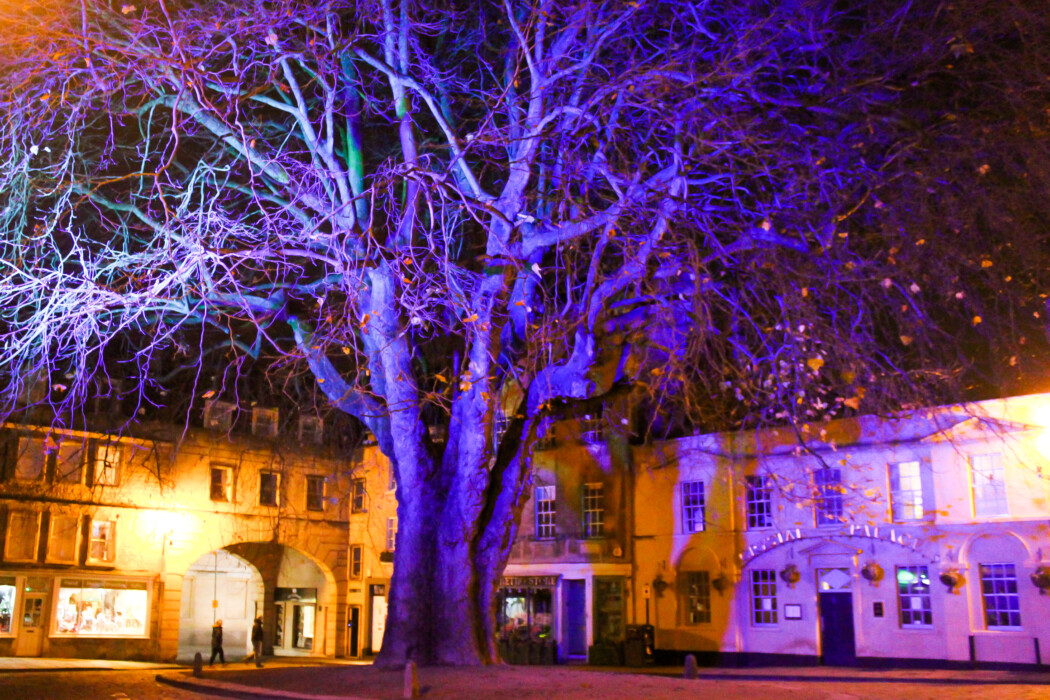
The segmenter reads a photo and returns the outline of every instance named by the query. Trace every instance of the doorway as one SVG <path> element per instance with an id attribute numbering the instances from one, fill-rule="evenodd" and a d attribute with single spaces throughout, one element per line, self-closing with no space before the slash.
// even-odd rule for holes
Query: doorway
<path id="1" fill-rule="evenodd" d="M 565 580 L 565 587 L 564 608 L 566 655 L 570 657 L 586 657 L 587 653 L 586 604 L 586 582 L 582 580 Z"/>
<path id="2" fill-rule="evenodd" d="M 855 636 L 851 587 L 852 579 L 847 569 L 843 568 L 817 569 L 818 585 L 818 607 L 821 641 L 821 659 L 823 664 L 829 666 L 851 666 L 856 664 Z"/>
<path id="3" fill-rule="evenodd" d="M 347 619 L 349 648 L 349 655 L 355 658 L 360 656 L 359 634 L 360 616 L 361 609 L 360 606 L 349 606 Z"/>
<path id="4" fill-rule="evenodd" d="M 385 626 L 387 611 L 386 584 L 371 584 L 370 588 L 371 604 L 371 618 L 370 653 L 374 655 L 380 653 L 385 632 Z"/>
<path id="5" fill-rule="evenodd" d="M 41 655 L 44 635 L 45 615 L 44 616 L 47 593 L 25 593 L 23 599 L 21 627 L 17 641 L 16 656 L 37 657 Z"/>

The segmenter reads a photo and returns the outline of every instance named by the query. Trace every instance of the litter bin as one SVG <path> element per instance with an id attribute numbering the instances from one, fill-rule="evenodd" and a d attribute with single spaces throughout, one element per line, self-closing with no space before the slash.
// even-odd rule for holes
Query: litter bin
<path id="1" fill-rule="evenodd" d="M 624 660 L 626 666 L 639 667 L 653 663 L 654 629 L 652 625 L 627 625 L 625 629 Z"/>

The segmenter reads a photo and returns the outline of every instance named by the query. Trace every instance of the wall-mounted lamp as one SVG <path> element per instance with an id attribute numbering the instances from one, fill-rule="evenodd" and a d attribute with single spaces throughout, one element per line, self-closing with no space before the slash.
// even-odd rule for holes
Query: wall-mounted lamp
<path id="1" fill-rule="evenodd" d="M 961 586 L 965 584 L 965 578 L 961 572 L 956 569 L 950 569 L 941 573 L 939 578 L 941 582 L 948 588 L 948 592 L 954 594 L 958 594 Z"/>
<path id="2" fill-rule="evenodd" d="M 781 570 L 780 575 L 783 580 L 791 587 L 793 588 L 796 583 L 801 579 L 801 575 L 796 564 L 788 564 Z"/>
<path id="3" fill-rule="evenodd" d="M 1040 591 L 1040 595 L 1046 595 L 1050 589 L 1050 566 L 1038 566 L 1030 576 L 1032 582 Z"/>
<path id="4" fill-rule="evenodd" d="M 877 586 L 884 576 L 884 570 L 877 562 L 871 561 L 865 564 L 861 571 L 861 575 L 874 586 Z"/>
<path id="5" fill-rule="evenodd" d="M 664 580 L 661 573 L 658 573 L 654 579 L 652 584 L 657 596 L 662 597 L 663 593 L 669 586 L 668 582 Z"/>
<path id="6" fill-rule="evenodd" d="M 724 572 L 720 572 L 711 582 L 712 588 L 713 586 L 717 592 L 721 593 L 728 589 L 733 584 Z"/>

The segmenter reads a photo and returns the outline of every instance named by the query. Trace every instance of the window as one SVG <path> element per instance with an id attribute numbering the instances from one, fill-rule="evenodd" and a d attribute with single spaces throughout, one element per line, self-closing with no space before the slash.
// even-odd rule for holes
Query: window
<path id="1" fill-rule="evenodd" d="M 927 566 L 901 566 L 896 569 L 900 623 L 901 627 L 924 627 L 932 625 L 932 612 L 930 590 L 930 583 Z"/>
<path id="2" fill-rule="evenodd" d="M 213 430 L 229 431 L 232 426 L 234 413 L 236 409 L 236 405 L 230 402 L 216 401 L 211 401 L 205 404 L 203 422 L 205 428 Z"/>
<path id="3" fill-rule="evenodd" d="M 311 475 L 306 477 L 306 506 L 307 510 L 316 511 L 322 511 L 324 508 L 325 492 L 325 477 L 318 475 Z"/>
<path id="4" fill-rule="evenodd" d="M 814 485 L 816 492 L 816 525 L 835 525 L 844 522 L 843 493 L 841 482 L 841 470 L 834 468 L 823 468 L 813 472 Z"/>
<path id="5" fill-rule="evenodd" d="M 279 503 L 279 494 L 280 474 L 273 472 L 261 472 L 259 484 L 259 506 L 276 507 Z"/>
<path id="6" fill-rule="evenodd" d="M 554 539 L 556 535 L 556 525 L 555 521 L 556 511 L 556 490 L 554 485 L 548 486 L 537 486 L 535 491 L 536 509 L 536 539 Z"/>
<path id="7" fill-rule="evenodd" d="M 553 448 L 555 444 L 555 432 L 554 423 L 547 418 L 537 429 L 536 434 L 535 450 L 548 450 Z"/>
<path id="8" fill-rule="evenodd" d="M 279 424 L 279 410 L 276 408 L 264 408 L 256 407 L 252 409 L 252 434 L 258 437 L 269 438 L 273 438 L 277 436 Z"/>
<path id="9" fill-rule="evenodd" d="M 588 444 L 597 444 L 604 441 L 604 428 L 601 415 L 593 416 L 589 414 L 583 416 L 580 422 L 580 437 L 582 441 Z"/>
<path id="10" fill-rule="evenodd" d="M 710 578 L 708 571 L 695 571 L 691 572 L 685 572 L 686 624 L 711 623 L 711 611 Z"/>
<path id="11" fill-rule="evenodd" d="M 392 552 L 395 551 L 396 545 L 396 539 L 398 527 L 397 517 L 388 517 L 386 521 L 386 551 Z"/>
<path id="12" fill-rule="evenodd" d="M 684 533 L 702 532 L 705 528 L 705 498 L 704 485 L 702 481 L 690 481 L 681 483 L 682 522 Z"/>
<path id="13" fill-rule="evenodd" d="M 994 563 L 996 564 L 980 564 L 981 588 L 987 629 L 1014 629 L 1021 628 L 1020 605 L 1015 568 L 1013 564 Z"/>
<path id="14" fill-rule="evenodd" d="M 59 482 L 80 484 L 82 479 L 84 460 L 84 443 L 67 440 L 59 444 L 56 459 L 55 480 Z"/>
<path id="15" fill-rule="evenodd" d="M 396 490 L 396 474 L 394 466 L 391 464 L 388 474 L 388 491 L 392 491 Z"/>
<path id="16" fill-rule="evenodd" d="M 44 474 L 47 458 L 47 454 L 44 440 L 38 438 L 20 437 L 18 441 L 18 451 L 14 475 L 16 479 L 33 480 L 41 479 Z"/>
<path id="17" fill-rule="evenodd" d="M 93 468 L 93 485 L 99 485 L 114 486 L 118 485 L 120 477 L 120 467 L 122 455 L 122 450 L 119 445 L 107 444 L 97 446 Z"/>
<path id="18" fill-rule="evenodd" d="M 361 579 L 362 575 L 363 546 L 359 545 L 352 545 L 350 549 L 350 570 L 349 574 L 351 579 L 356 580 Z"/>
<path id="19" fill-rule="evenodd" d="M 37 553 L 40 519 L 40 513 L 36 511 L 24 510 L 10 510 L 8 514 L 8 524 L 5 542 L 5 561 L 36 561 Z"/>
<path id="20" fill-rule="evenodd" d="M 979 517 L 1001 515 L 1008 515 L 1008 509 L 1003 466 L 1000 454 L 970 455 L 971 481 L 974 509 L 974 516 Z"/>
<path id="21" fill-rule="evenodd" d="M 210 497 L 212 501 L 225 502 L 232 502 L 232 470 L 230 467 L 218 466 L 212 466 L 210 473 Z"/>
<path id="22" fill-rule="evenodd" d="M 61 515 L 51 514 L 46 557 L 48 562 L 77 563 L 77 547 L 80 519 L 77 515 Z"/>
<path id="23" fill-rule="evenodd" d="M 767 570 L 751 570 L 751 596 L 752 624 L 757 626 L 777 624 L 776 575 L 773 569 Z"/>
<path id="24" fill-rule="evenodd" d="M 54 633 L 61 636 L 145 637 L 147 632 L 148 590 L 145 581 L 74 579 L 62 579 L 56 603 Z"/>
<path id="25" fill-rule="evenodd" d="M 746 499 L 747 525 L 749 529 L 772 527 L 772 489 L 770 477 L 754 476 L 746 476 Z"/>
<path id="26" fill-rule="evenodd" d="M 14 576 L 0 576 L 0 635 L 6 635 L 12 633 L 15 607 L 16 585 L 16 580 Z"/>
<path id="27" fill-rule="evenodd" d="M 908 461 L 890 465 L 890 482 L 892 519 L 896 522 L 920 519 L 924 516 L 920 468 L 920 463 L 916 461 Z"/>
<path id="28" fill-rule="evenodd" d="M 300 443 L 305 444 L 320 445 L 323 441 L 323 420 L 315 416 L 300 416 L 298 426 Z"/>
<path id="29" fill-rule="evenodd" d="M 367 512 L 366 489 L 365 479 L 353 479 L 351 487 L 351 511 L 355 513 Z"/>
<path id="30" fill-rule="evenodd" d="M 113 562 L 115 558 L 115 541 L 116 521 L 92 519 L 90 528 L 88 559 L 92 561 L 99 562 Z"/>
<path id="31" fill-rule="evenodd" d="M 590 483 L 583 486 L 583 504 L 584 536 L 589 539 L 603 536 L 604 501 L 603 494 L 603 483 Z"/>
<path id="32" fill-rule="evenodd" d="M 502 409 L 496 409 L 494 420 L 494 438 L 493 443 L 494 449 L 498 449 L 500 442 L 510 426 L 510 417 L 506 415 Z"/>

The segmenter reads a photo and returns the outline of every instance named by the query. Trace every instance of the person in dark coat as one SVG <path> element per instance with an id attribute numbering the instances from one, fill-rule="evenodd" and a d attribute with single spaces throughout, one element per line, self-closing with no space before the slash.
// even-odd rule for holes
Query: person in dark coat
<path id="1" fill-rule="evenodd" d="M 253 654 L 256 667 L 262 667 L 262 658 L 264 631 L 263 626 L 263 621 L 261 616 L 255 618 L 251 633 L 251 639 L 253 650 Z"/>
<path id="2" fill-rule="evenodd" d="M 220 619 L 213 624 L 211 642 L 212 650 L 209 665 L 213 665 L 217 655 L 224 666 L 226 664 L 223 649 L 223 637 L 222 620 Z"/>

